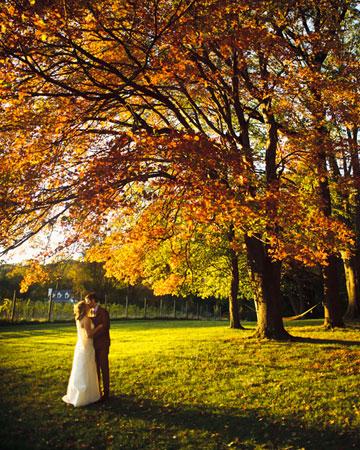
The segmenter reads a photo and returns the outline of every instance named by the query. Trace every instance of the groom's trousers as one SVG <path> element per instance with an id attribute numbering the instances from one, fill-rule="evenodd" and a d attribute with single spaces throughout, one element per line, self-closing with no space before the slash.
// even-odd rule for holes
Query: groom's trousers
<path id="1" fill-rule="evenodd" d="M 101 386 L 100 380 L 102 377 L 103 391 L 103 396 L 108 398 L 109 394 L 109 363 L 108 358 L 109 352 L 109 348 L 103 348 L 99 349 L 95 349 L 95 353 L 97 370 L 99 385 Z"/>

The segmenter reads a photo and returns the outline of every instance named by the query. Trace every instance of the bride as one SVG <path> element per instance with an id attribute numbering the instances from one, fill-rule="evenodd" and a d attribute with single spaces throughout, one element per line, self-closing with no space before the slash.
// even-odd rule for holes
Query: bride
<path id="1" fill-rule="evenodd" d="M 67 393 L 61 400 L 76 407 L 83 406 L 100 400 L 100 393 L 96 366 L 95 357 L 95 351 L 93 345 L 93 335 L 103 326 L 100 324 L 95 328 L 91 320 L 88 316 L 90 308 L 84 301 L 80 301 L 74 307 L 74 313 L 76 321 L 77 331 L 77 341 L 74 354 L 72 369 L 67 389 Z"/>

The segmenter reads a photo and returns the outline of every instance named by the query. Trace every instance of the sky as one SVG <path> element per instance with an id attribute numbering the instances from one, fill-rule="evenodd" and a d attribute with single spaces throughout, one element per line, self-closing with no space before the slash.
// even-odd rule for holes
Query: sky
<path id="1" fill-rule="evenodd" d="M 1 257 L 1 263 L 18 264 L 24 263 L 29 260 L 39 258 L 40 262 L 47 263 L 51 261 L 54 257 L 48 256 L 44 256 L 44 253 L 51 252 L 64 241 L 64 233 L 60 233 L 59 231 L 53 231 L 51 235 L 44 233 L 40 233 L 27 241 L 16 249 L 9 252 Z M 81 252 L 74 250 L 74 259 L 81 257 Z"/>

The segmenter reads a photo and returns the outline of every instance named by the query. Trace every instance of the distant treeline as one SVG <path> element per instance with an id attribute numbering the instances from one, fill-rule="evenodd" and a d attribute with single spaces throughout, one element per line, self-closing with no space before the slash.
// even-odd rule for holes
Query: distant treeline
<path id="1" fill-rule="evenodd" d="M 0 299 L 8 298 L 12 299 L 15 290 L 17 298 L 36 301 L 48 299 L 48 289 L 71 289 L 76 299 L 80 300 L 87 292 L 92 291 L 96 292 L 103 303 L 124 305 L 127 297 L 130 304 L 138 304 L 140 308 L 144 302 L 144 298 L 150 300 L 155 298 L 153 292 L 145 286 L 128 286 L 118 282 L 117 280 L 106 277 L 101 263 L 66 260 L 46 266 L 49 276 L 49 282 L 42 284 L 35 284 L 29 287 L 27 292 L 21 293 L 19 287 L 26 270 L 25 265 L 15 264 L 0 264 Z M 284 299 L 284 316 L 290 316 L 294 314 L 299 314 L 322 301 L 323 293 L 320 273 L 315 269 L 306 269 L 294 266 L 288 268 L 284 274 L 282 290 Z M 240 306 L 243 316 L 250 320 L 255 319 L 254 307 L 253 302 L 240 299 Z M 223 311 L 227 309 L 228 298 L 215 300 L 221 304 Z M 322 313 L 322 308 L 317 308 L 311 313 L 311 317 L 319 317 Z M 204 301 L 195 295 L 190 297 L 194 301 Z M 344 290 L 342 301 L 346 308 L 346 296 Z M 215 299 L 209 298 L 206 303 L 214 303 Z M 173 296 L 163 296 L 169 300 Z"/>

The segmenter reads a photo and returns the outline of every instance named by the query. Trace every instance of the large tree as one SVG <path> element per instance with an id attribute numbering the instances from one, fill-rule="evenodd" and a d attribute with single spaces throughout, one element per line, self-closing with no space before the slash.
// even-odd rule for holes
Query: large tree
<path id="1" fill-rule="evenodd" d="M 153 0 L 60 2 L 50 1 L 7 1 L 1 7 L 2 28 L 0 49 L 3 60 L 2 108 L 3 117 L 1 141 L 2 187 L 1 242 L 8 248 L 16 247 L 34 234 L 59 221 L 73 234 L 70 240 L 91 238 L 97 234 L 107 232 L 106 225 L 112 211 L 122 208 L 134 209 L 140 195 L 146 203 L 153 196 L 166 195 L 169 202 L 182 197 L 196 208 L 210 209 L 209 214 L 219 214 L 219 207 L 226 211 L 229 236 L 241 232 L 245 241 L 258 315 L 257 335 L 261 337 L 288 338 L 281 317 L 280 275 L 282 257 L 300 250 L 293 239 L 288 246 L 287 227 L 291 219 L 301 224 L 301 212 L 308 208 L 285 175 L 292 150 L 286 141 L 294 131 L 288 123 L 300 113 L 292 114 L 292 110 L 302 108 L 299 94 L 301 85 L 295 69 L 299 68 L 299 55 L 284 41 L 284 33 L 301 24 L 297 13 L 310 2 L 291 2 L 279 31 L 273 24 L 273 17 L 279 18 L 279 2 L 257 1 L 200 1 L 180 0 L 173 2 Z M 309 224 L 311 229 L 321 224 L 335 234 L 330 215 L 323 210 Z M 338 2 L 322 2 L 321 10 L 338 11 Z M 205 185 L 208 204 L 201 204 Z M 290 194 L 294 202 L 285 201 Z M 309 132 L 320 132 L 315 126 Z"/>
<path id="2" fill-rule="evenodd" d="M 343 162 L 343 152 L 339 151 L 338 141 L 334 139 L 331 130 L 340 119 L 353 123 L 358 121 L 358 111 L 356 107 L 357 89 L 357 63 L 352 60 L 357 53 L 356 44 L 350 37 L 356 27 L 358 13 L 356 2 L 344 1 L 314 2 L 310 1 L 292 2 L 285 8 L 286 13 L 282 12 L 271 21 L 278 35 L 292 52 L 297 55 L 298 69 L 301 74 L 299 81 L 303 88 L 298 97 L 303 106 L 301 113 L 305 118 L 304 123 L 311 131 L 307 140 L 307 161 L 317 180 L 320 213 L 328 217 L 336 215 L 332 196 L 337 195 L 341 189 L 339 178 L 341 174 L 347 178 L 347 169 Z M 338 273 L 339 253 L 329 251 L 326 262 L 322 267 L 324 286 L 325 327 L 343 326 L 342 311 L 340 303 L 340 285 Z M 332 193 L 330 185 L 331 176 L 335 188 Z M 345 260 L 345 266 L 348 270 L 349 256 Z M 344 251 L 343 255 L 350 255 L 348 251 Z"/>

